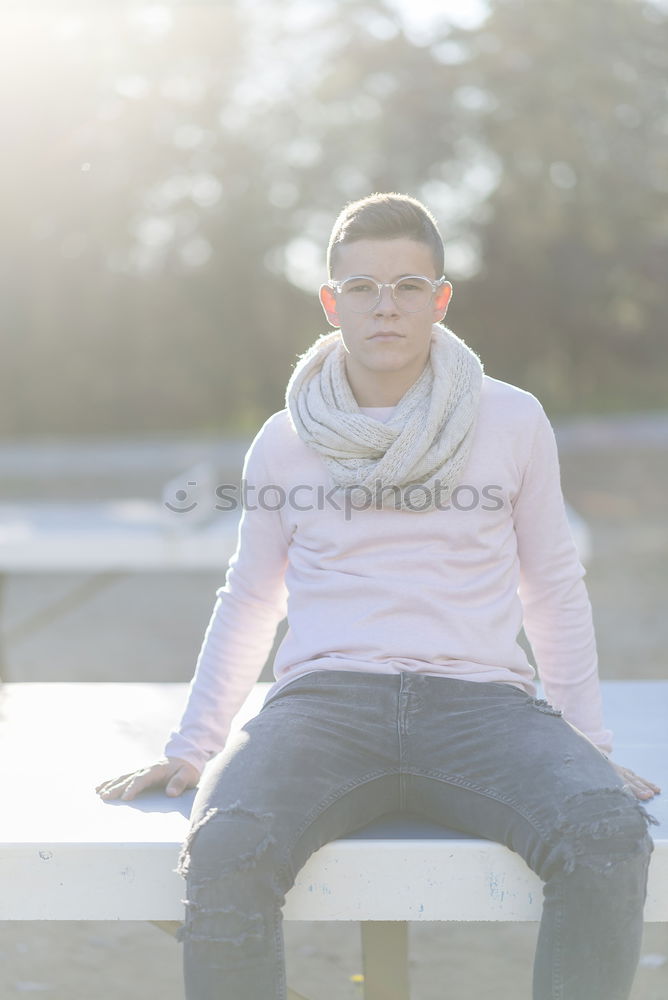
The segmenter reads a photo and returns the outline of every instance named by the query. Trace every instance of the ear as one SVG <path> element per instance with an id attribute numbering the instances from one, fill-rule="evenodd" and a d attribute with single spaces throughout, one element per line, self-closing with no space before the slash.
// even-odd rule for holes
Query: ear
<path id="1" fill-rule="evenodd" d="M 328 285 L 323 284 L 319 291 L 319 299 L 328 321 L 333 327 L 340 327 L 341 325 L 336 306 L 336 296 L 333 290 Z"/>
<path id="2" fill-rule="evenodd" d="M 445 318 L 453 293 L 453 288 L 450 282 L 445 282 L 437 291 L 435 296 L 433 305 L 434 315 L 434 322 L 440 322 Z"/>

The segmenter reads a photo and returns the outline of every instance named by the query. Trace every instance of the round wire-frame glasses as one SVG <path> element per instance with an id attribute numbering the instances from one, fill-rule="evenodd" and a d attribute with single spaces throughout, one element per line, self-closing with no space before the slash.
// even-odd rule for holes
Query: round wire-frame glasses
<path id="1" fill-rule="evenodd" d="M 350 277 L 340 282 L 331 279 L 323 285 L 336 292 L 345 306 L 355 312 L 363 313 L 371 311 L 379 304 L 384 287 L 390 288 L 393 301 L 402 312 L 417 312 L 428 307 L 438 289 L 448 281 L 444 276 L 434 281 L 423 275 L 406 275 L 391 283 L 381 283 L 366 275 L 359 275 Z"/>

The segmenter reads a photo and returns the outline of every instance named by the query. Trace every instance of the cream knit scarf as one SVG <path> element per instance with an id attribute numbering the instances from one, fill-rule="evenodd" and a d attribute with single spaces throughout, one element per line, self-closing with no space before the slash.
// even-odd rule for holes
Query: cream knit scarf
<path id="1" fill-rule="evenodd" d="M 448 328 L 434 324 L 429 361 L 412 387 L 403 395 L 386 424 L 360 412 L 345 372 L 345 351 L 339 330 L 321 335 L 299 359 L 286 388 L 286 403 L 294 429 L 302 440 L 322 457 L 336 485 L 351 490 L 355 503 L 372 496 L 377 506 L 422 512 L 447 503 L 468 459 L 477 416 L 484 368 L 478 356 Z"/>

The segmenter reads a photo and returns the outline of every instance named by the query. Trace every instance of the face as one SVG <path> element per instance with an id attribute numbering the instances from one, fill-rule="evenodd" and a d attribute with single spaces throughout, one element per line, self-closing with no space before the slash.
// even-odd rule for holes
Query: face
<path id="1" fill-rule="evenodd" d="M 436 291 L 429 305 L 419 312 L 404 312 L 394 303 L 390 288 L 383 288 L 380 300 L 374 309 L 366 313 L 357 313 L 346 307 L 334 290 L 323 285 L 320 292 L 320 300 L 328 320 L 332 326 L 339 327 L 346 352 L 346 366 L 352 386 L 384 378 L 406 382 L 406 390 L 418 378 L 428 359 L 433 324 L 444 319 L 452 292 L 452 285 L 446 283 Z M 384 240 L 359 240 L 338 247 L 333 277 L 337 282 L 356 275 L 372 277 L 381 283 L 395 282 L 403 276 L 420 275 L 436 280 L 441 276 L 436 273 L 430 248 L 426 244 L 404 237 Z"/>

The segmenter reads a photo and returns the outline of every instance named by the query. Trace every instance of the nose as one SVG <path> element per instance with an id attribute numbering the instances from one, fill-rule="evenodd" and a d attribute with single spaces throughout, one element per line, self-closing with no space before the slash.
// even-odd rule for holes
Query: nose
<path id="1" fill-rule="evenodd" d="M 380 289 L 380 297 L 375 309 L 375 313 L 379 315 L 394 315 L 398 311 L 392 293 L 392 288 L 388 285 L 383 285 Z"/>

